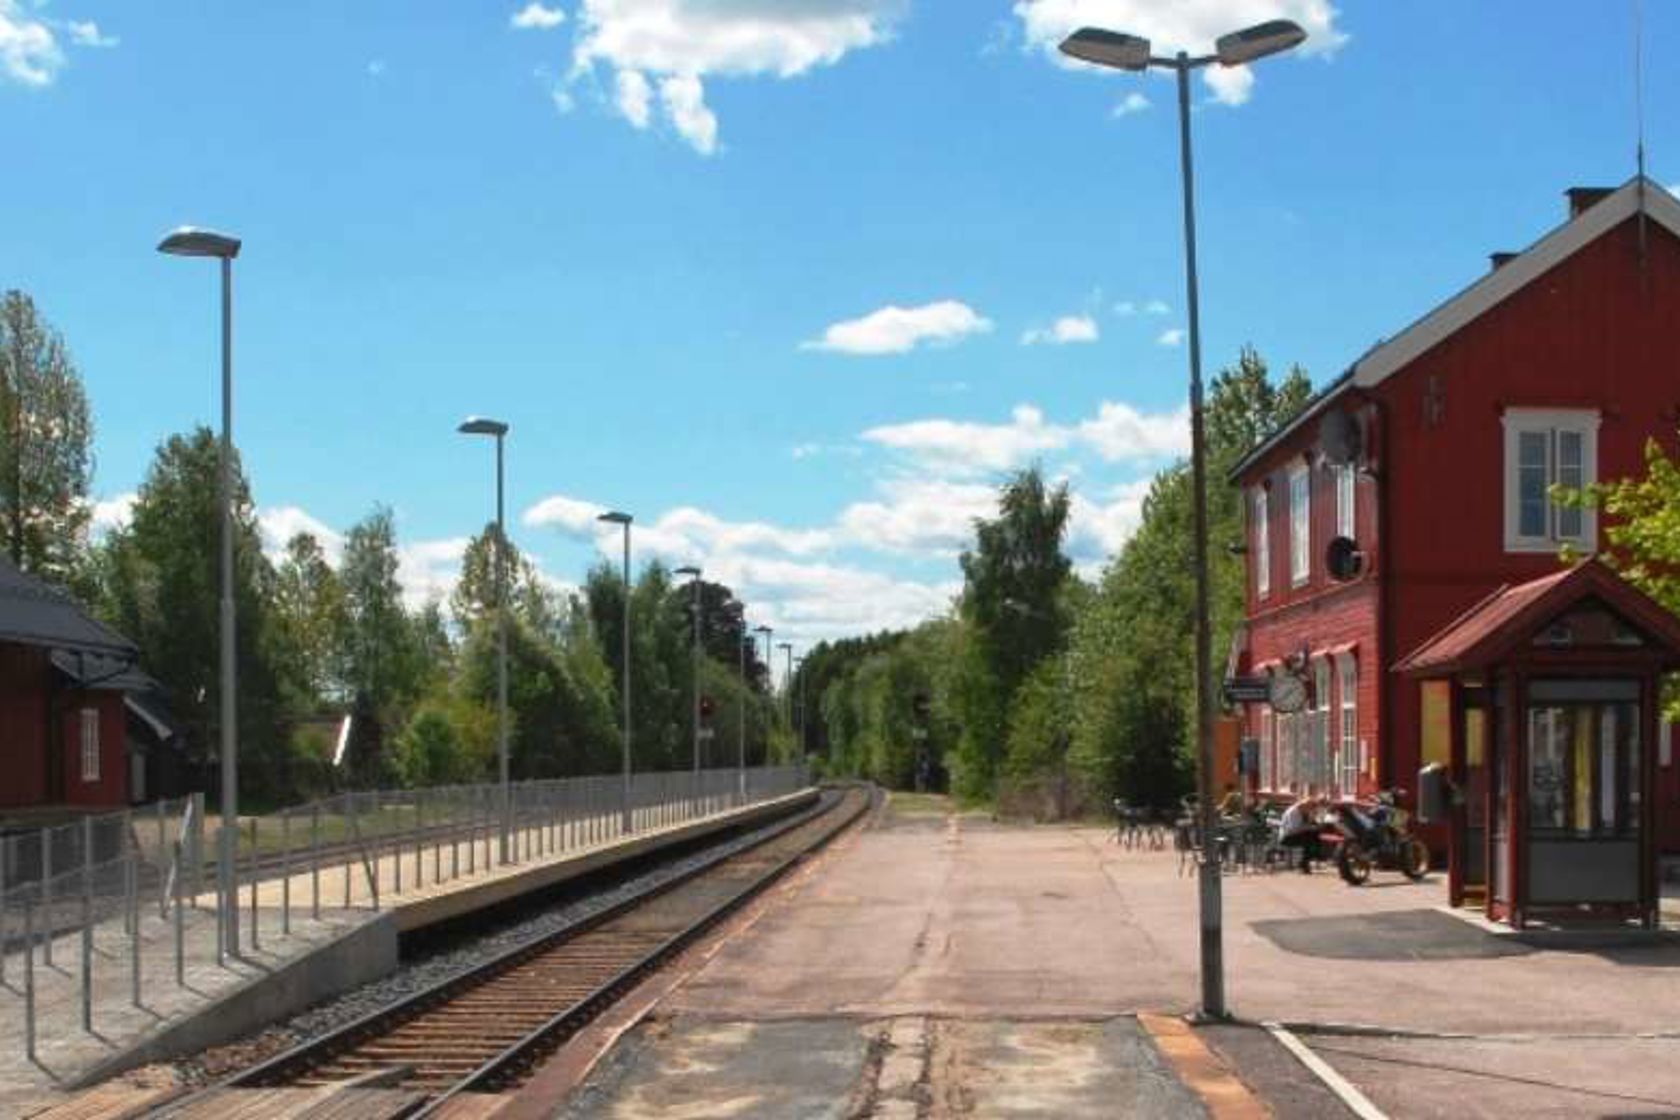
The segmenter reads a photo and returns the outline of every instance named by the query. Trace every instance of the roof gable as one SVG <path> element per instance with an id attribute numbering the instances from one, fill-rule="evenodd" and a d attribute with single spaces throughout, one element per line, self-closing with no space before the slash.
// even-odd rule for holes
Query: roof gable
<path id="1" fill-rule="evenodd" d="M 137 658 L 138 651 L 132 642 L 88 615 L 65 594 L 22 572 L 5 559 L 0 557 L 0 642 L 100 654 L 130 662 Z"/>
<path id="2" fill-rule="evenodd" d="M 1664 187 L 1647 178 L 1635 177 L 1594 205 L 1555 228 L 1500 267 L 1485 274 L 1392 337 L 1382 341 L 1355 362 L 1351 371 L 1353 384 L 1366 388 L 1376 385 L 1623 222 L 1641 212 L 1680 238 L 1680 202 Z"/>
<path id="3" fill-rule="evenodd" d="M 1572 567 L 1523 584 L 1501 587 L 1442 629 L 1396 666 L 1397 671 L 1413 676 L 1438 677 L 1486 666 L 1504 658 L 1525 643 L 1548 644 L 1534 641 L 1542 629 L 1581 607 L 1609 612 L 1639 632 L 1641 640 L 1636 647 L 1654 652 L 1671 664 L 1680 664 L 1680 619 L 1593 557 Z"/>

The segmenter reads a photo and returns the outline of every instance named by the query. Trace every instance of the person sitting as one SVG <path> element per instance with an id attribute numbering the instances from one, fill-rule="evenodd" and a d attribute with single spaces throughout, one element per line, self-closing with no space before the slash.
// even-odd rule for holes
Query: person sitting
<path id="1" fill-rule="evenodd" d="M 1242 792 L 1234 785 L 1227 784 L 1225 793 L 1217 808 L 1221 816 L 1227 818 L 1235 818 L 1243 816 L 1246 809 L 1245 798 Z"/>
<path id="2" fill-rule="evenodd" d="M 1313 860 L 1322 858 L 1320 834 L 1320 818 L 1325 801 L 1322 797 L 1303 796 L 1285 810 L 1279 824 L 1279 845 L 1285 848 L 1298 848 L 1300 853 L 1299 870 L 1304 874 L 1310 874 Z"/>

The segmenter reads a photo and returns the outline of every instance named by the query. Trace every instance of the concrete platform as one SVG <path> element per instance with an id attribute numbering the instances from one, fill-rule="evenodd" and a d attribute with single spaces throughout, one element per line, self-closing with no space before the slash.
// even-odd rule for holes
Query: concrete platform
<path id="1" fill-rule="evenodd" d="M 571 1115 L 966 1117 L 1149 1115 L 1159 1099 L 1184 1116 L 1196 1113 L 1153 1079 L 1161 1047 L 1132 1047 L 1136 1017 L 1189 1012 L 1198 1000 L 1197 888 L 1172 853 L 1122 849 L 1099 829 L 1002 826 L 980 816 L 893 814 L 881 826 L 846 839 L 807 876 L 775 894 L 751 927 L 728 939 L 587 1082 Z M 1502 1115 L 1678 1114 L 1680 947 L 1670 942 L 1586 947 L 1527 944 L 1493 936 L 1440 912 L 1446 886 L 1438 875 L 1416 885 L 1392 874 L 1352 889 L 1330 871 L 1225 876 L 1226 987 L 1233 1012 L 1247 1018 L 1469 1036 L 1380 1040 L 1302 1033 L 1328 1059 L 1396 1116 L 1467 1115 L 1459 1106 L 1483 1084 L 1505 1105 Z M 1346 1115 L 1332 1097 L 1293 1087 L 1312 1075 L 1259 1031 L 1231 1051 L 1266 1075 L 1250 1084 L 1284 1085 L 1303 1115 Z M 940 1097 L 937 1071 L 948 1066 L 966 1091 Z M 1108 1089 L 1088 1099 L 1081 1090 L 1097 1083 Z"/>
<path id="2" fill-rule="evenodd" d="M 26 1058 L 23 961 L 17 952 L 5 958 L 5 986 L 0 987 L 0 1116 L 24 1116 L 61 1099 L 65 1092 L 142 1064 L 192 1053 L 230 1040 L 386 974 L 397 966 L 399 935 L 460 917 L 628 861 L 729 829 L 755 826 L 815 802 L 818 791 L 811 789 L 675 825 L 642 822 L 648 830 L 620 840 L 615 822 L 577 831 L 566 850 L 558 850 L 554 835 L 518 838 L 521 863 L 490 868 L 481 849 L 469 863 L 463 853 L 452 865 L 450 848 L 387 855 L 375 864 L 325 867 L 261 885 L 252 914 L 249 890 L 242 895 L 242 919 L 260 940 L 239 959 L 216 960 L 215 916 L 208 896 L 183 922 L 185 986 L 174 983 L 174 929 L 150 910 L 140 925 L 141 1002 L 131 1003 L 131 945 L 118 920 L 96 927 L 93 1033 L 81 1028 L 80 934 L 60 936 L 54 945 L 54 968 L 34 959 L 37 1059 Z M 373 910 L 369 871 L 379 876 L 381 909 Z M 290 895 L 290 931 L 283 931 L 282 902 Z M 405 877 L 403 894 L 391 895 L 399 876 Z M 424 872 L 418 883 L 413 872 L 417 854 Z"/>

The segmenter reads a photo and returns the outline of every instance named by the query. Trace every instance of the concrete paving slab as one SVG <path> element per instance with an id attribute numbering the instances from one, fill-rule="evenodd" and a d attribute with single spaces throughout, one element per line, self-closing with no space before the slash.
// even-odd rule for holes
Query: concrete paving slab
<path id="1" fill-rule="evenodd" d="M 1627 1039 L 1417 1040 L 1303 1036 L 1313 1050 L 1395 1120 L 1497 1120 L 1517 1115 L 1532 1120 L 1578 1120 L 1584 1118 L 1680 1116 L 1680 1039 Z"/>

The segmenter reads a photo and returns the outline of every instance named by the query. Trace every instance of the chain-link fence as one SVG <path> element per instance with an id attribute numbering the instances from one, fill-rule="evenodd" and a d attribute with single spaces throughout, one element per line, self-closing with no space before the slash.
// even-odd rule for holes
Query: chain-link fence
<path id="1" fill-rule="evenodd" d="M 461 877 L 507 873 L 510 868 L 674 826 L 795 792 L 809 782 L 803 765 L 742 770 L 682 771 L 512 783 L 506 791 L 494 784 L 350 792 L 238 820 L 231 886 L 237 906 L 223 908 L 217 839 L 222 820 L 206 816 L 202 795 L 83 818 L 72 824 L 0 837 L 0 987 L 21 1000 L 28 1054 L 35 1059 L 38 967 L 75 981 L 82 1029 L 92 1032 L 100 1000 L 113 998 L 111 969 L 126 973 L 122 998 L 141 1008 L 147 984 L 185 986 L 188 959 L 212 946 L 218 965 L 227 952 L 263 951 L 265 940 L 291 938 L 295 921 L 317 923 L 348 911 L 379 908 L 414 892 L 444 890 Z"/>

